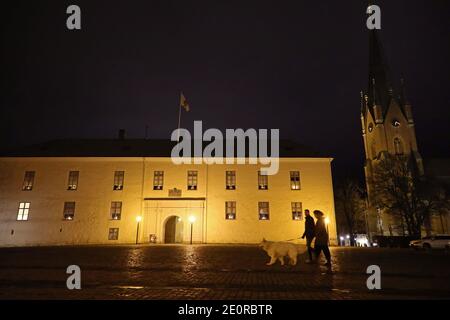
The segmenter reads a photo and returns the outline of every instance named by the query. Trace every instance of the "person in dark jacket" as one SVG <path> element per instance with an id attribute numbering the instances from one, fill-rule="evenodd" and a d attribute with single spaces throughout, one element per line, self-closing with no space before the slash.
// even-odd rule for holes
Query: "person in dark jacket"
<path id="1" fill-rule="evenodd" d="M 314 215 L 317 220 L 315 227 L 315 244 L 314 246 L 316 258 L 318 260 L 321 252 L 323 251 L 327 261 L 325 265 L 327 266 L 331 266 L 331 257 L 328 245 L 329 243 L 329 237 L 325 223 L 324 214 L 319 210 L 314 210 Z"/>
<path id="2" fill-rule="evenodd" d="M 310 216 L 310 212 L 307 208 L 305 211 L 305 229 L 302 238 L 303 240 L 306 236 L 306 244 L 308 249 L 309 259 L 310 260 L 306 260 L 306 263 L 311 263 L 313 259 L 313 250 L 311 245 L 315 235 L 315 224 L 314 219 Z"/>

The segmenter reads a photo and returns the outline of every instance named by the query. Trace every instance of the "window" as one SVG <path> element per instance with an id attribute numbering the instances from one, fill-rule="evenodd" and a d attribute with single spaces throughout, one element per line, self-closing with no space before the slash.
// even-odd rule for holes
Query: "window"
<path id="1" fill-rule="evenodd" d="M 63 214 L 64 220 L 72 220 L 74 219 L 75 209 L 75 202 L 66 202 L 65 201 Z"/>
<path id="2" fill-rule="evenodd" d="M 235 220 L 236 218 L 236 202 L 234 201 L 226 201 L 225 206 L 225 219 L 230 220 Z"/>
<path id="3" fill-rule="evenodd" d="M 259 220 L 269 220 L 269 202 L 259 202 L 258 205 L 259 216 Z"/>
<path id="4" fill-rule="evenodd" d="M 299 171 L 291 171 L 290 174 L 290 180 L 291 190 L 300 190 L 300 175 Z"/>
<path id="5" fill-rule="evenodd" d="M 25 191 L 31 191 L 33 187 L 35 174 L 35 171 L 26 171 L 25 173 L 22 190 Z"/>
<path id="6" fill-rule="evenodd" d="M 112 220 L 120 220 L 121 218 L 122 202 L 118 201 L 113 201 L 112 203 L 111 201 L 110 216 Z"/>
<path id="7" fill-rule="evenodd" d="M 28 220 L 29 211 L 30 207 L 30 203 L 28 202 L 21 202 L 19 205 L 18 213 L 17 216 L 17 220 L 20 221 L 24 221 Z"/>
<path id="8" fill-rule="evenodd" d="M 403 145 L 400 139 L 399 138 L 395 138 L 394 140 L 394 144 L 395 154 L 398 155 L 403 155 Z"/>
<path id="9" fill-rule="evenodd" d="M 187 189 L 190 190 L 197 190 L 198 175 L 198 171 L 188 171 L 188 176 Z"/>
<path id="10" fill-rule="evenodd" d="M 303 219 L 302 210 L 302 203 L 300 202 L 291 202 L 292 214 L 292 219 L 295 220 L 301 220 Z"/>
<path id="11" fill-rule="evenodd" d="M 401 126 L 400 125 L 400 121 L 396 119 L 392 120 L 392 126 L 397 127 Z"/>
<path id="12" fill-rule="evenodd" d="M 226 171 L 226 189 L 229 190 L 235 190 L 236 188 L 236 175 L 235 171 Z"/>
<path id="13" fill-rule="evenodd" d="M 258 189 L 261 190 L 267 190 L 268 188 L 268 175 L 262 175 L 260 170 L 259 172 L 258 170 Z"/>
<path id="14" fill-rule="evenodd" d="M 163 189 L 164 177 L 164 171 L 154 171 L 154 178 L 153 185 L 154 183 L 153 189 L 156 190 L 161 190 Z"/>
<path id="15" fill-rule="evenodd" d="M 109 231 L 108 240 L 118 240 L 119 232 L 119 228 L 109 228 Z"/>
<path id="16" fill-rule="evenodd" d="M 68 190 L 77 190 L 79 174 L 79 171 L 70 171 L 69 174 L 68 186 Z"/>
<path id="17" fill-rule="evenodd" d="M 114 179 L 114 183 L 113 190 L 123 190 L 124 182 L 124 171 L 115 171 Z"/>

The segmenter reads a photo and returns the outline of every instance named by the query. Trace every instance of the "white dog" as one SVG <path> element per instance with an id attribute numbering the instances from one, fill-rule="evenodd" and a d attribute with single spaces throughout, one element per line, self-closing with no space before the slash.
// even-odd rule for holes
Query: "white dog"
<path id="1" fill-rule="evenodd" d="M 273 265 L 278 259 L 283 266 L 284 264 L 284 256 L 288 256 L 290 260 L 290 264 L 294 266 L 297 264 L 297 255 L 303 253 L 300 246 L 293 243 L 287 242 L 280 242 L 266 241 L 263 237 L 263 239 L 259 246 L 268 253 L 271 259 L 266 265 Z"/>

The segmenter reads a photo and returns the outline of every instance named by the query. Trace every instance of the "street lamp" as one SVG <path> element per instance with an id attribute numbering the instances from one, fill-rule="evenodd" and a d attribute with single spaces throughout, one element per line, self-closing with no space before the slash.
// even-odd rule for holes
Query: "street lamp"
<path id="1" fill-rule="evenodd" d="M 142 219 L 142 217 L 140 216 L 136 216 L 137 227 L 136 238 L 136 244 L 138 244 L 139 229 L 140 223 Z"/>
<path id="2" fill-rule="evenodd" d="M 348 233 L 345 237 L 346 240 L 345 241 L 346 247 L 348 243 L 349 246 L 351 246 L 350 236 Z"/>
<path id="3" fill-rule="evenodd" d="M 196 220 L 196 217 L 194 216 L 190 216 L 188 219 L 190 223 L 191 228 L 190 237 L 190 244 L 192 245 L 193 229 L 193 225 Z"/>

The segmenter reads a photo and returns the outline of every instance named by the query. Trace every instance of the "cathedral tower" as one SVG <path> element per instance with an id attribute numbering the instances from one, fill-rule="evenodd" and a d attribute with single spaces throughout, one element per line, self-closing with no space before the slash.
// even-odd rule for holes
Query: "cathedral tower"
<path id="1" fill-rule="evenodd" d="M 419 175 L 423 175 L 423 165 L 417 144 L 411 105 L 406 96 L 404 80 L 402 78 L 399 90 L 394 90 L 390 77 L 388 64 L 380 40 L 378 30 L 369 30 L 369 71 L 367 92 L 361 92 L 361 121 L 365 152 L 365 162 L 364 166 L 369 206 L 369 229 L 371 234 L 398 235 L 398 222 L 376 208 L 372 205 L 371 196 L 373 188 L 372 184 L 373 168 L 374 164 L 388 154 L 409 156 L 416 165 Z"/>

